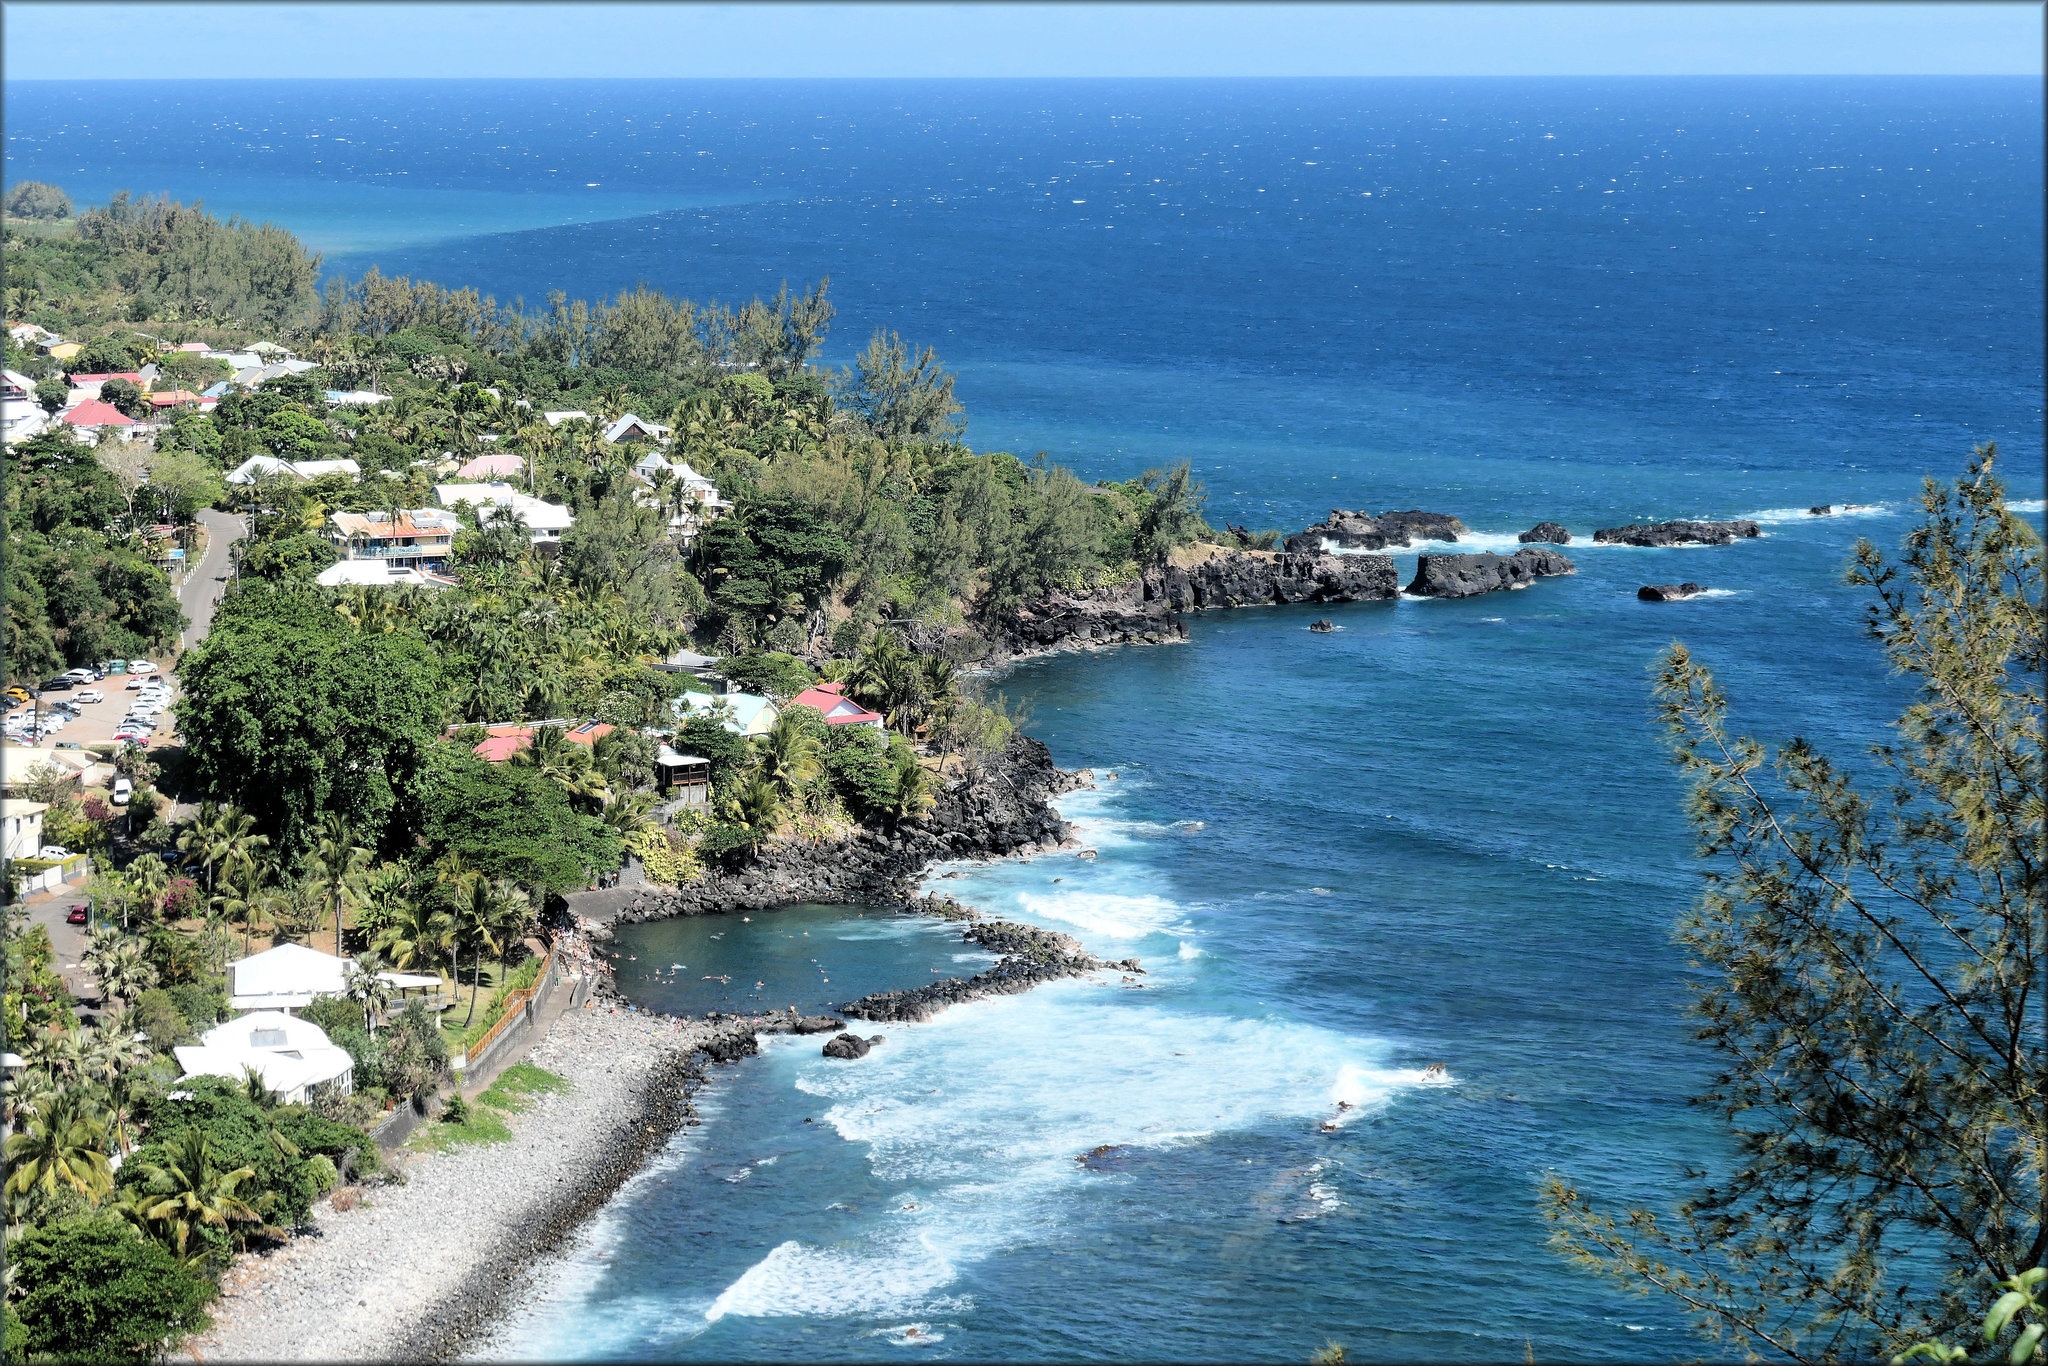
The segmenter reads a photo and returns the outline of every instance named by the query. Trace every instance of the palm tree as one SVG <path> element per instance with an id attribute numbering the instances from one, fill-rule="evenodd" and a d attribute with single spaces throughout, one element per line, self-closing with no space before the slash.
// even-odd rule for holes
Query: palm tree
<path id="1" fill-rule="evenodd" d="M 336 957 L 344 957 L 342 942 L 344 912 L 356 897 L 359 876 L 368 866 L 372 851 L 353 845 L 351 833 L 344 819 L 331 812 L 323 823 L 319 839 L 307 858 L 306 885 L 321 904 L 323 918 L 331 914 L 334 922 Z"/>
<path id="2" fill-rule="evenodd" d="M 794 800 L 822 771 L 822 747 L 811 726 L 793 708 L 782 712 L 756 747 L 757 770 L 762 777 L 772 782 L 786 800 Z"/>
<path id="3" fill-rule="evenodd" d="M 783 818 L 782 796 L 774 782 L 754 771 L 737 789 L 727 805 L 727 821 L 746 829 L 745 847 L 754 851 L 780 828 Z"/>
<path id="4" fill-rule="evenodd" d="M 152 855 L 136 859 L 126 871 L 139 901 L 149 912 L 152 920 L 159 914 L 171 880 L 170 875 L 162 860 Z"/>
<path id="5" fill-rule="evenodd" d="M 536 727 L 531 743 L 511 757 L 516 765 L 537 767 L 542 774 L 559 785 L 572 802 L 600 810 L 611 798 L 609 787 L 601 772 L 596 769 L 589 748 L 568 739 L 566 729 L 558 726 Z"/>
<path id="6" fill-rule="evenodd" d="M 657 800 L 653 792 L 627 793 L 607 807 L 602 817 L 604 823 L 630 845 L 636 837 L 658 825 L 651 811 Z"/>
<path id="7" fill-rule="evenodd" d="M 240 1185 L 256 1175 L 252 1166 L 224 1172 L 218 1165 L 213 1147 L 201 1129 L 188 1128 L 169 1143 L 163 1161 L 143 1164 L 141 1170 L 147 1182 L 148 1200 L 137 1202 L 138 1211 L 145 1220 L 162 1222 L 170 1230 L 173 1249 L 181 1259 L 186 1257 L 190 1236 L 197 1228 L 209 1226 L 233 1233 L 235 1224 L 264 1226 L 264 1218 L 239 1192 Z"/>
<path id="8" fill-rule="evenodd" d="M 348 976 L 345 993 L 348 999 L 360 1005 L 364 1012 L 366 1032 L 375 1033 L 377 1015 L 387 1008 L 394 993 L 394 986 L 381 973 L 375 957 L 372 953 L 362 953 L 353 960 L 353 969 Z"/>
<path id="9" fill-rule="evenodd" d="M 115 997 L 125 1006 L 130 1005 L 144 991 L 157 984 L 159 972 L 144 956 L 139 942 L 130 940 L 117 946 L 102 962 L 95 974 L 100 983 L 103 996 Z"/>
<path id="10" fill-rule="evenodd" d="M 268 848 L 270 843 L 268 837 L 255 833 L 255 821 L 253 817 L 236 809 L 231 808 L 222 814 L 220 830 L 220 861 L 225 866 L 252 863 L 261 850 Z"/>
<path id="11" fill-rule="evenodd" d="M 437 911 L 424 898 L 408 898 L 396 904 L 394 917 L 378 936 L 374 947 L 396 967 L 402 969 L 437 968 L 452 941 L 455 924 L 447 914 Z"/>
<path id="12" fill-rule="evenodd" d="M 913 751 L 903 747 L 894 755 L 895 790 L 883 809 L 893 824 L 923 816 L 935 802 L 930 774 L 924 769 Z"/>
<path id="13" fill-rule="evenodd" d="M 265 885 L 270 875 L 270 867 L 252 856 L 235 862 L 229 867 L 226 892 L 213 898 L 222 916 L 231 923 L 239 923 L 243 929 L 245 955 L 250 951 L 252 931 L 266 920 L 275 892 Z"/>
<path id="14" fill-rule="evenodd" d="M 225 812 L 209 801 L 201 807 L 194 821 L 178 838 L 177 847 L 206 872 L 208 893 L 213 890 L 215 869 L 229 849 L 229 822 Z"/>
<path id="15" fill-rule="evenodd" d="M 76 1091 L 60 1090 L 39 1105 L 18 1133 L 6 1139 L 5 1154 L 10 1170 L 5 1186 L 6 1193 L 18 1196 L 37 1190 L 50 1197 L 60 1189 L 70 1189 L 96 1202 L 112 1185 L 112 1168 L 104 1151 L 107 1135 L 105 1123 L 93 1112 L 87 1100 Z"/>
<path id="16" fill-rule="evenodd" d="M 465 1029 L 473 1020 L 477 997 L 480 993 L 481 965 L 486 950 L 505 962 L 518 933 L 522 934 L 531 906 L 525 894 L 504 879 L 489 880 L 479 873 L 469 874 L 459 887 L 455 915 L 458 938 L 467 942 L 475 955 L 472 978 L 472 993 L 465 1019 Z"/>

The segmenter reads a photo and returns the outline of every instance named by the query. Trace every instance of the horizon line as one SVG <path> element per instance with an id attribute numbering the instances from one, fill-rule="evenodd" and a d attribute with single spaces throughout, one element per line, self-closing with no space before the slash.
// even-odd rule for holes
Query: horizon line
<path id="1" fill-rule="evenodd" d="M 929 74 L 853 75 L 530 75 L 124 76 L 13 77 L 0 81 L 0 85 L 286 83 L 295 85 L 368 81 L 401 81 L 414 83 L 557 82 L 648 83 L 670 81 L 742 83 L 845 83 L 895 81 L 920 81 L 945 83 L 1052 81 L 1077 82 L 1179 82 L 1184 81 L 1343 82 L 1615 80 L 1697 81 L 1702 80 L 1831 80 L 1906 79 L 1952 81 L 1994 80 L 2048 83 L 2048 73 L 1876 71 L 1852 72 L 1630 72 L 1346 74 L 1272 74 L 1108 75 L 1095 74 L 977 75 Z"/>

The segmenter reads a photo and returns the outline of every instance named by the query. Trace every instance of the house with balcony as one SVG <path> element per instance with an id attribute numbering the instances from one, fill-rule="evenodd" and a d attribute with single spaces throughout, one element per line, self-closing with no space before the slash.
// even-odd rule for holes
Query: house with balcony
<path id="1" fill-rule="evenodd" d="M 335 542 L 344 560 L 370 560 L 417 569 L 434 568 L 444 565 L 452 552 L 453 540 L 461 528 L 457 514 L 434 508 L 400 510 L 395 516 L 390 512 L 335 513 L 330 516 L 329 538 Z"/>
<path id="2" fill-rule="evenodd" d="M 516 516 L 536 547 L 559 548 L 562 533 L 573 524 L 574 517 L 566 506 L 547 502 L 517 490 L 505 482 L 480 483 L 453 483 L 436 485 L 436 501 L 440 506 L 451 510 L 466 506 L 474 508 L 481 522 L 488 526 L 496 510 L 505 510 Z"/>

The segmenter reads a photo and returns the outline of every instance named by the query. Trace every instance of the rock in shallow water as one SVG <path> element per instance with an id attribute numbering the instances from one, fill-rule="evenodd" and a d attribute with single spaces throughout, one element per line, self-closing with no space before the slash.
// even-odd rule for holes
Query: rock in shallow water
<path id="1" fill-rule="evenodd" d="M 872 1044 L 867 1040 L 848 1032 L 836 1035 L 824 1045 L 822 1052 L 824 1057 L 845 1060 L 854 1060 L 865 1056 L 872 1050 Z"/>
<path id="2" fill-rule="evenodd" d="M 1541 543 L 1556 544 L 1570 544 L 1572 536 L 1562 525 L 1552 521 L 1543 521 L 1518 536 L 1518 541 L 1523 544 Z"/>
<path id="3" fill-rule="evenodd" d="M 1530 547 L 1506 557 L 1491 553 L 1458 555 L 1427 555 L 1419 556 L 1416 575 L 1406 591 L 1413 596 L 1456 598 L 1473 596 L 1496 590 L 1523 588 L 1540 577 L 1575 574 L 1575 566 L 1569 559 L 1555 551 Z"/>
<path id="4" fill-rule="evenodd" d="M 1594 537 L 1595 544 L 1622 544 L 1643 547 L 1665 547 L 1689 544 L 1726 545 L 1739 538 L 1756 538 L 1762 533 L 1754 520 L 1740 519 L 1720 522 L 1706 522 L 1683 520 L 1596 530 Z"/>
<path id="5" fill-rule="evenodd" d="M 1454 542 L 1468 530 L 1455 516 L 1415 510 L 1387 512 L 1376 516 L 1363 512 L 1335 509 L 1325 521 L 1287 538 L 1286 549 L 1291 552 L 1313 552 L 1323 550 L 1370 551 L 1409 546 L 1417 540 Z"/>
<path id="6" fill-rule="evenodd" d="M 1639 599 L 1647 601 L 1680 601 L 1695 596 L 1704 591 L 1703 585 L 1689 581 L 1681 584 L 1671 585 L 1647 585 L 1639 588 L 1637 595 Z"/>

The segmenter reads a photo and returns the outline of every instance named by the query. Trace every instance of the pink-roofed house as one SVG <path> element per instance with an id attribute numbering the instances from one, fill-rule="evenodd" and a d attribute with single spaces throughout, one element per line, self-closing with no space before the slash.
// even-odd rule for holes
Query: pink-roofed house
<path id="1" fill-rule="evenodd" d="M 103 427 L 127 429 L 136 427 L 138 423 L 110 404 L 97 399 L 90 399 L 77 405 L 61 415 L 59 420 L 80 430 L 95 431 Z"/>
<path id="2" fill-rule="evenodd" d="M 828 726 L 853 725 L 867 725 L 877 729 L 883 728 L 884 718 L 879 714 L 865 709 L 844 694 L 844 684 L 837 682 L 826 682 L 810 687 L 790 700 L 789 706 L 809 706 L 819 711 Z"/>
<path id="3" fill-rule="evenodd" d="M 458 479 L 488 481 L 521 476 L 524 470 L 524 462 L 521 457 L 507 453 L 481 455 L 463 465 L 455 474 Z"/>

